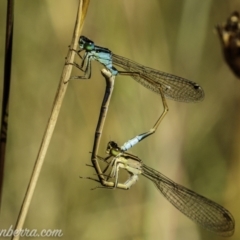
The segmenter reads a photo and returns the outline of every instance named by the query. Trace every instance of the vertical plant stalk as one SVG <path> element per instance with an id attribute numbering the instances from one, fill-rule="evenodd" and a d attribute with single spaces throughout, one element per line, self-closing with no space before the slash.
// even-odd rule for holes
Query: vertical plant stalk
<path id="1" fill-rule="evenodd" d="M 2 197 L 2 193 L 4 174 L 4 170 L 5 154 L 7 137 L 8 119 L 8 111 L 9 101 L 10 87 L 11 77 L 12 55 L 12 43 L 13 35 L 14 13 L 14 0 L 8 0 L 7 9 L 6 33 L 5 50 L 5 55 L 4 76 L 3 93 L 1 122 L 0 139 L 0 207 L 1 205 Z"/>
<path id="2" fill-rule="evenodd" d="M 25 195 L 15 227 L 15 233 L 21 230 L 23 226 L 31 201 L 36 185 L 46 154 L 57 120 L 63 99 L 68 85 L 68 81 L 70 77 L 72 68 L 73 66 L 70 64 L 66 64 L 63 69 L 63 70 L 59 85 L 55 98 L 52 111 L 45 131 L 39 151 L 35 163 L 30 181 Z M 71 45 L 70 49 L 77 49 L 78 41 L 83 24 L 86 14 L 89 2 L 89 0 L 80 0 L 79 3 L 76 21 Z M 75 53 L 74 51 L 69 50 L 66 61 L 69 63 L 73 63 L 74 59 Z M 19 234 L 11 238 L 15 240 L 19 239 Z"/>

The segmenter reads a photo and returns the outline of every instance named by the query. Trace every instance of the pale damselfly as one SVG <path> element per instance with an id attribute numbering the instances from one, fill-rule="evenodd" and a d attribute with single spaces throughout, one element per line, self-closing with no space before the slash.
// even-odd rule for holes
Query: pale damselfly
<path id="1" fill-rule="evenodd" d="M 142 175 L 152 181 L 157 188 L 170 203 L 190 219 L 203 227 L 220 235 L 226 237 L 233 235 L 235 226 L 235 222 L 233 217 L 229 211 L 215 202 L 187 188 L 176 183 L 159 172 L 143 163 L 138 157 L 123 151 L 115 142 L 111 141 L 108 144 L 106 152 L 109 155 L 105 158 L 97 157 L 100 159 L 108 163 L 108 165 L 102 173 L 106 175 L 107 170 L 110 168 L 110 172 L 107 176 L 107 181 L 112 178 L 114 179 L 114 185 L 112 188 L 116 187 L 120 184 L 122 189 L 129 189 L 138 180 L 138 176 Z M 130 176 L 125 183 L 120 183 L 119 182 L 119 169 L 124 169 L 128 172 Z M 88 178 L 97 181 L 96 179 Z"/>

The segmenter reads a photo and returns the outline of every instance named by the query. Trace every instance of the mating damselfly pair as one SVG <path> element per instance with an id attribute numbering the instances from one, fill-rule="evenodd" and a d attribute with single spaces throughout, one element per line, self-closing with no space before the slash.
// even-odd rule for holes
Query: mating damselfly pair
<path id="1" fill-rule="evenodd" d="M 94 45 L 95 43 L 82 35 L 79 40 L 79 44 L 80 50 L 76 52 L 82 59 L 81 65 L 73 64 L 84 72 L 84 76 L 72 77 L 76 79 L 87 79 L 91 77 L 91 61 L 96 60 L 106 67 L 110 71 L 113 76 L 122 75 L 128 75 L 144 86 L 160 95 L 163 103 L 163 112 L 153 127 L 148 131 L 139 135 L 128 141 L 120 147 L 114 142 L 109 142 L 107 149 L 107 158 L 102 158 L 93 154 L 92 163 L 93 159 L 103 160 L 107 163 L 107 167 L 103 170 L 95 169 L 100 180 L 89 178 L 101 183 L 105 187 L 109 187 L 109 185 L 103 184 L 109 181 L 113 181 L 113 188 L 117 187 L 124 189 L 129 189 L 138 180 L 138 176 L 142 175 L 151 180 L 167 200 L 171 203 L 184 214 L 208 230 L 213 231 L 223 236 L 231 236 L 234 231 L 234 220 L 230 212 L 218 204 L 178 184 L 169 179 L 159 172 L 147 166 L 137 157 L 126 152 L 130 148 L 142 140 L 155 132 L 161 121 L 166 114 L 168 109 L 165 97 L 178 101 L 185 102 L 196 102 L 201 101 L 204 97 L 204 93 L 201 87 L 194 82 L 174 75 L 149 68 L 113 53 L 109 49 Z M 126 182 L 119 184 L 119 179 L 118 177 L 120 169 L 126 170 L 130 175 Z M 118 71 L 113 65 L 123 68 L 126 71 Z M 79 55 L 82 51 L 86 51 L 83 56 Z M 107 173 L 110 167 L 110 173 Z"/>

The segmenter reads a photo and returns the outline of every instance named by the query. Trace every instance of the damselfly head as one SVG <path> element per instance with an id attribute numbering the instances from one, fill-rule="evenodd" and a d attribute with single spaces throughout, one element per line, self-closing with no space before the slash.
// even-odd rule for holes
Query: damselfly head
<path id="1" fill-rule="evenodd" d="M 79 45 L 80 49 L 85 49 L 83 50 L 89 51 L 93 50 L 95 46 L 93 41 L 92 41 L 84 36 L 80 36 L 79 41 Z"/>
<path id="2" fill-rule="evenodd" d="M 113 156 L 117 156 L 120 152 L 121 154 L 121 150 L 118 146 L 117 143 L 116 143 L 112 141 L 110 141 L 107 146 L 106 153 L 111 155 Z"/>

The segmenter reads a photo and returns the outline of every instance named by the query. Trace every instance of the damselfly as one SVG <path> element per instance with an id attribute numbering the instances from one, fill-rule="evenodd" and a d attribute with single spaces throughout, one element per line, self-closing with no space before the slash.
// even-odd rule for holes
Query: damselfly
<path id="1" fill-rule="evenodd" d="M 185 215 L 195 222 L 201 225 L 201 226 L 222 236 L 227 237 L 231 236 L 234 232 L 235 224 L 234 219 L 230 212 L 220 205 L 205 197 L 204 197 L 189 189 L 176 183 L 159 172 L 144 164 L 138 157 L 123 151 L 121 149 L 116 143 L 112 141 L 108 143 L 107 152 L 108 156 L 102 160 L 108 162 L 108 166 L 103 172 L 104 175 L 108 168 L 111 168 L 110 174 L 108 175 L 107 180 L 114 178 L 115 186 L 116 188 L 119 184 L 118 174 L 120 169 L 125 169 L 130 175 L 126 182 L 121 184 L 123 189 L 129 189 L 138 180 L 138 176 L 142 175 L 152 181 L 157 188 L 170 203 Z"/>
<path id="2" fill-rule="evenodd" d="M 149 68 L 128 59 L 112 53 L 109 49 L 98 46 L 95 45 L 93 41 L 83 36 L 79 37 L 79 44 L 80 50 L 76 52 L 82 59 L 81 65 L 74 63 L 74 65 L 84 72 L 84 76 L 75 76 L 70 79 L 89 79 L 91 76 L 91 61 L 95 60 L 99 62 L 107 68 L 113 76 L 120 75 L 126 75 L 130 76 L 138 82 L 147 88 L 161 95 L 162 100 L 163 104 L 163 112 L 153 127 L 147 132 L 139 135 L 132 140 L 127 144 L 123 150 L 127 150 L 132 146 L 132 142 L 140 141 L 150 135 L 154 133 L 157 129 L 161 121 L 168 111 L 168 107 L 165 98 L 166 97 L 176 101 L 185 102 L 197 102 L 203 100 L 204 96 L 204 92 L 202 88 L 196 83 L 192 81 L 167 73 Z M 126 71 L 120 71 L 113 66 L 114 65 L 124 69 Z M 79 54 L 83 51 L 85 51 L 84 55 L 82 56 Z"/>

